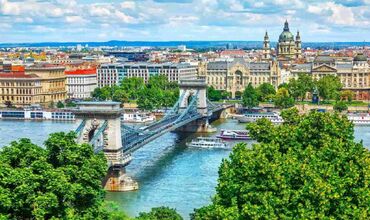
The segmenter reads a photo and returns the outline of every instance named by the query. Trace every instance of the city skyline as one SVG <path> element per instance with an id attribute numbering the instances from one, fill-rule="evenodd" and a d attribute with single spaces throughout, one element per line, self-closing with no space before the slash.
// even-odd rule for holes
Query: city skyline
<path id="1" fill-rule="evenodd" d="M 36 1 L 32 0 L 20 1 L 0 0 L 0 15 L 2 19 L 1 25 L 3 32 L 0 36 L 0 43 L 55 42 L 88 42 L 117 40 L 138 41 L 172 41 L 176 40 L 185 41 L 261 41 L 266 30 L 268 31 L 271 41 L 276 41 L 283 28 L 284 21 L 288 20 L 293 33 L 299 30 L 303 35 L 302 41 L 309 42 L 368 42 L 370 34 L 370 0 L 359 1 L 347 0 L 321 1 L 308 1 L 296 0 L 292 1 L 278 0 L 260 1 L 226 0 L 213 1 L 207 0 L 194 1 L 190 0 L 153 0 L 131 1 L 88 1 L 84 0 L 78 1 Z"/>

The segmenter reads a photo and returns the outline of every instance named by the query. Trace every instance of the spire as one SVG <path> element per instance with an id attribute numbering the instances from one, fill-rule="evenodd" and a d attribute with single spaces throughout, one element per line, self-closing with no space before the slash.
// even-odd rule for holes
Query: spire
<path id="1" fill-rule="evenodd" d="M 265 33 L 264 40 L 267 41 L 269 40 L 268 32 L 266 31 Z"/>
<path id="2" fill-rule="evenodd" d="M 289 25 L 287 19 L 284 24 L 284 31 L 289 31 Z"/>
<path id="3" fill-rule="evenodd" d="M 296 39 L 297 41 L 300 40 L 300 33 L 298 29 L 297 32 Z"/>

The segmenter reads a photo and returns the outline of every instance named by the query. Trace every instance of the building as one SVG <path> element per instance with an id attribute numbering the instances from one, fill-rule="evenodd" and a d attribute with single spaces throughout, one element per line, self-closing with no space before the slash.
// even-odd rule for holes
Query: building
<path id="1" fill-rule="evenodd" d="M 284 25 L 284 28 L 282 33 L 280 34 L 279 39 L 277 45 L 277 57 L 280 59 L 288 59 L 286 60 L 302 58 L 301 57 L 301 52 L 302 54 L 301 47 L 301 40 L 299 30 L 297 33 L 296 38 L 294 41 L 294 36 L 290 31 L 288 22 L 286 21 Z"/>
<path id="2" fill-rule="evenodd" d="M 263 83 L 269 83 L 277 88 L 280 83 L 280 71 L 276 62 L 247 62 L 243 59 L 239 58 L 232 59 L 234 60 L 214 61 L 207 63 L 207 70 L 205 75 L 206 81 L 208 85 L 213 87 L 218 90 L 223 90 L 231 93 L 233 98 L 238 93 L 243 92 L 246 86 L 250 83 L 255 87 L 256 87 Z"/>
<path id="3" fill-rule="evenodd" d="M 25 68 L 25 75 L 34 75 L 39 77 L 41 82 L 40 104 L 44 106 L 48 106 L 52 103 L 55 103 L 59 101 L 65 101 L 67 92 L 66 89 L 66 77 L 64 72 L 66 67 L 50 64 L 38 64 L 31 66 Z"/>
<path id="4" fill-rule="evenodd" d="M 39 104 L 41 101 L 41 95 L 42 91 L 41 80 L 37 75 L 33 74 L 25 74 L 25 72 L 9 72 L 5 73 L 0 73 L 0 101 L 2 106 L 4 106 L 8 103 L 14 106 L 20 107 L 35 104 Z"/>
<path id="5" fill-rule="evenodd" d="M 161 64 L 145 63 L 122 63 L 118 64 L 103 64 L 98 68 L 97 75 L 98 87 L 117 85 L 125 78 L 138 77 L 143 79 L 146 84 L 151 76 L 162 75 L 166 76 L 169 82 L 178 82 L 182 79 L 192 79 L 196 78 L 197 72 L 197 66 L 192 65 L 188 63 L 165 63 Z"/>
<path id="6" fill-rule="evenodd" d="M 89 69 L 80 69 L 65 71 L 65 72 L 67 79 L 67 84 L 66 82 L 67 90 L 67 97 L 71 99 L 85 99 L 90 98 L 93 91 L 97 86 L 97 79 L 96 68 L 93 68 Z"/>
<path id="7" fill-rule="evenodd" d="M 271 59 L 271 55 L 270 42 L 269 37 L 267 31 L 266 32 L 264 37 L 263 46 L 263 55 L 262 60 L 267 61 Z"/>
<path id="8" fill-rule="evenodd" d="M 368 62 L 368 58 L 362 53 L 358 53 L 354 58 L 350 60 L 344 59 L 340 57 L 336 57 L 327 55 L 322 55 L 316 56 L 312 63 L 298 64 L 292 65 L 289 70 L 290 70 L 290 74 L 289 79 L 293 78 L 297 78 L 300 73 L 310 74 L 314 80 L 318 80 L 323 77 L 329 75 L 338 76 L 343 86 L 342 90 L 350 90 L 355 92 L 357 100 L 370 100 L 370 67 Z"/>

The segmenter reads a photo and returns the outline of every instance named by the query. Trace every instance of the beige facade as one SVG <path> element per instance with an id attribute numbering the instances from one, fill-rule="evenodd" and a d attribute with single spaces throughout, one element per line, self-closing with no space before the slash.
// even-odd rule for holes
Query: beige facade
<path id="1" fill-rule="evenodd" d="M 39 104 L 41 99 L 41 79 L 34 75 L 26 75 L 23 73 L 0 73 L 0 102 L 3 107 L 8 101 L 11 105 L 19 107 L 35 104 Z"/>
<path id="2" fill-rule="evenodd" d="M 36 66 L 27 67 L 25 71 L 26 71 L 26 75 L 34 74 L 40 78 L 41 82 L 40 104 L 46 106 L 53 102 L 54 103 L 61 101 L 65 101 L 67 92 L 66 89 L 66 82 L 65 67 L 54 65 L 34 65 Z"/>
<path id="3" fill-rule="evenodd" d="M 213 86 L 217 90 L 223 90 L 231 93 L 233 98 L 236 95 L 234 94 L 243 92 L 246 86 L 250 83 L 255 87 L 259 86 L 263 83 L 269 83 L 277 88 L 280 83 L 280 72 L 278 66 L 276 62 L 247 62 L 243 59 L 239 58 L 238 60 L 237 58 L 232 61 L 219 61 L 209 62 L 207 65 L 207 70 L 205 76 L 208 86 Z"/>

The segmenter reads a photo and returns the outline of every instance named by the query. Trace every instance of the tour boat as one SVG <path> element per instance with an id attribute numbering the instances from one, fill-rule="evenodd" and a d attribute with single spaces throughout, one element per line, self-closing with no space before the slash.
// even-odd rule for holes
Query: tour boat
<path id="1" fill-rule="evenodd" d="M 142 123 L 151 122 L 156 120 L 155 116 L 151 114 L 141 113 L 123 113 L 121 119 L 121 121 L 129 123 Z"/>
<path id="2" fill-rule="evenodd" d="M 349 120 L 353 122 L 354 125 L 358 125 L 359 127 L 359 125 L 370 126 L 370 114 L 349 114 L 348 117 Z"/>
<path id="3" fill-rule="evenodd" d="M 221 133 L 216 137 L 226 140 L 246 140 L 250 139 L 249 132 L 246 130 L 221 130 Z"/>
<path id="4" fill-rule="evenodd" d="M 229 149 L 229 146 L 223 140 L 218 138 L 204 137 L 196 137 L 198 138 L 194 139 L 190 142 L 186 143 L 186 146 L 190 147 L 205 148 L 216 148 Z"/>
<path id="5" fill-rule="evenodd" d="M 268 112 L 266 113 L 247 113 L 244 115 L 238 118 L 238 121 L 241 123 L 248 123 L 257 121 L 259 119 L 265 118 L 269 120 L 273 123 L 279 124 L 284 122 L 283 118 L 278 114 L 274 112 Z"/>

